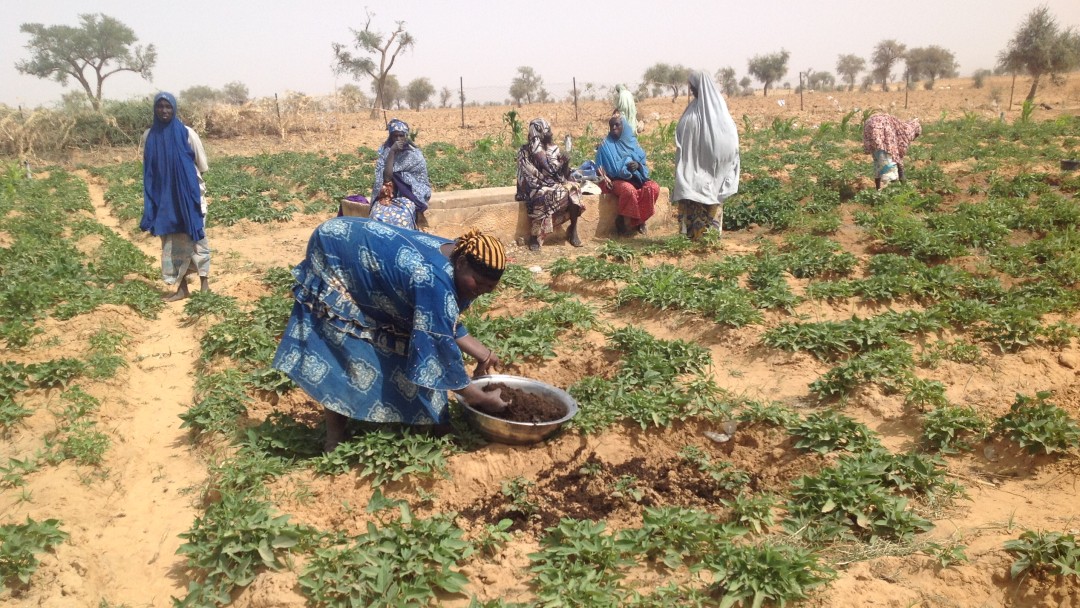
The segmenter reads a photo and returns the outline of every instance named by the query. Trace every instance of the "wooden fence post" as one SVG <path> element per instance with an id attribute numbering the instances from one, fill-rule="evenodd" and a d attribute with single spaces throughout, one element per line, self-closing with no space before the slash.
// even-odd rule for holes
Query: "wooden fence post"
<path id="1" fill-rule="evenodd" d="M 461 128 L 465 129 L 465 120 L 464 105 L 465 97 L 463 89 L 463 77 L 459 77 L 459 94 L 461 113 Z"/>
<path id="2" fill-rule="evenodd" d="M 575 118 L 575 122 L 579 121 L 578 120 L 578 93 L 576 85 L 576 77 L 573 77 L 573 92 L 574 100 Z"/>

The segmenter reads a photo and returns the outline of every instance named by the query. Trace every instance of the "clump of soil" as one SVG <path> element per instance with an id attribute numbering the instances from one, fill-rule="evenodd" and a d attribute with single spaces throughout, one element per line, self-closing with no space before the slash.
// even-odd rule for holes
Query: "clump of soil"
<path id="1" fill-rule="evenodd" d="M 519 389 L 509 387 L 502 383 L 493 383 L 484 386 L 482 390 L 490 392 L 500 388 L 502 397 L 508 404 L 507 409 L 499 415 L 491 414 L 496 417 L 515 422 L 539 423 L 553 421 L 562 418 L 567 412 L 566 407 L 562 404 L 549 398 L 545 395 L 527 392 Z"/>

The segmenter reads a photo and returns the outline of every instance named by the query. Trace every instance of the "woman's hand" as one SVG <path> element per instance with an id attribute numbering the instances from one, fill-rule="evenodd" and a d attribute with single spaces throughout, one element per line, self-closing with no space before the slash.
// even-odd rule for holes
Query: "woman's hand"
<path id="1" fill-rule="evenodd" d="M 478 362 L 473 375 L 474 377 L 487 374 L 491 368 L 501 367 L 501 360 L 494 351 L 469 334 L 456 340 L 457 343 L 462 352 L 472 357 Z"/>
<path id="2" fill-rule="evenodd" d="M 489 350 L 488 355 L 483 359 L 478 360 L 477 365 L 473 373 L 473 378 L 480 376 L 486 375 L 490 373 L 489 369 L 501 367 L 501 360 L 498 355 L 494 353 L 494 351 Z"/>
<path id="3" fill-rule="evenodd" d="M 640 164 L 635 161 L 631 161 L 627 163 L 627 169 L 631 172 L 636 172 L 639 168 L 640 170 Z"/>
<path id="4" fill-rule="evenodd" d="M 501 395 L 501 389 L 497 389 L 490 391 L 486 391 L 474 383 L 458 391 L 457 391 L 465 400 L 470 406 L 485 413 L 492 414 L 497 414 L 502 412 L 508 407 L 508 403 L 504 401 Z"/>

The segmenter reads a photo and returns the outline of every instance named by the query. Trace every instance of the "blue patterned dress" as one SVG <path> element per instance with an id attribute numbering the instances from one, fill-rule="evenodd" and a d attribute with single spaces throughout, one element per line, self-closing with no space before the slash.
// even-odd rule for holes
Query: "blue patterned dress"
<path id="1" fill-rule="evenodd" d="M 439 247 L 452 241 L 363 218 L 342 217 L 329 220 L 318 227 L 310 239 L 305 260 L 292 271 L 297 280 L 294 308 L 272 364 L 328 409 L 357 420 L 420 425 L 447 422 L 447 391 L 465 388 L 470 381 L 456 340 L 468 334 L 458 315 L 469 303 L 459 303 L 454 286 L 452 263 Z"/>

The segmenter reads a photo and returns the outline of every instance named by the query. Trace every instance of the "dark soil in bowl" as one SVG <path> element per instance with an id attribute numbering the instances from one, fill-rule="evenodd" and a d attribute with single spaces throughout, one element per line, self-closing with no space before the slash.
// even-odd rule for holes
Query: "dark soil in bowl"
<path id="1" fill-rule="evenodd" d="M 500 415 L 488 414 L 494 417 L 516 422 L 539 423 L 548 422 L 560 419 L 567 413 L 565 406 L 540 394 L 531 393 L 518 389 L 508 387 L 501 383 L 491 383 L 482 389 L 489 392 L 501 388 L 501 396 L 509 404 L 507 409 Z"/>

